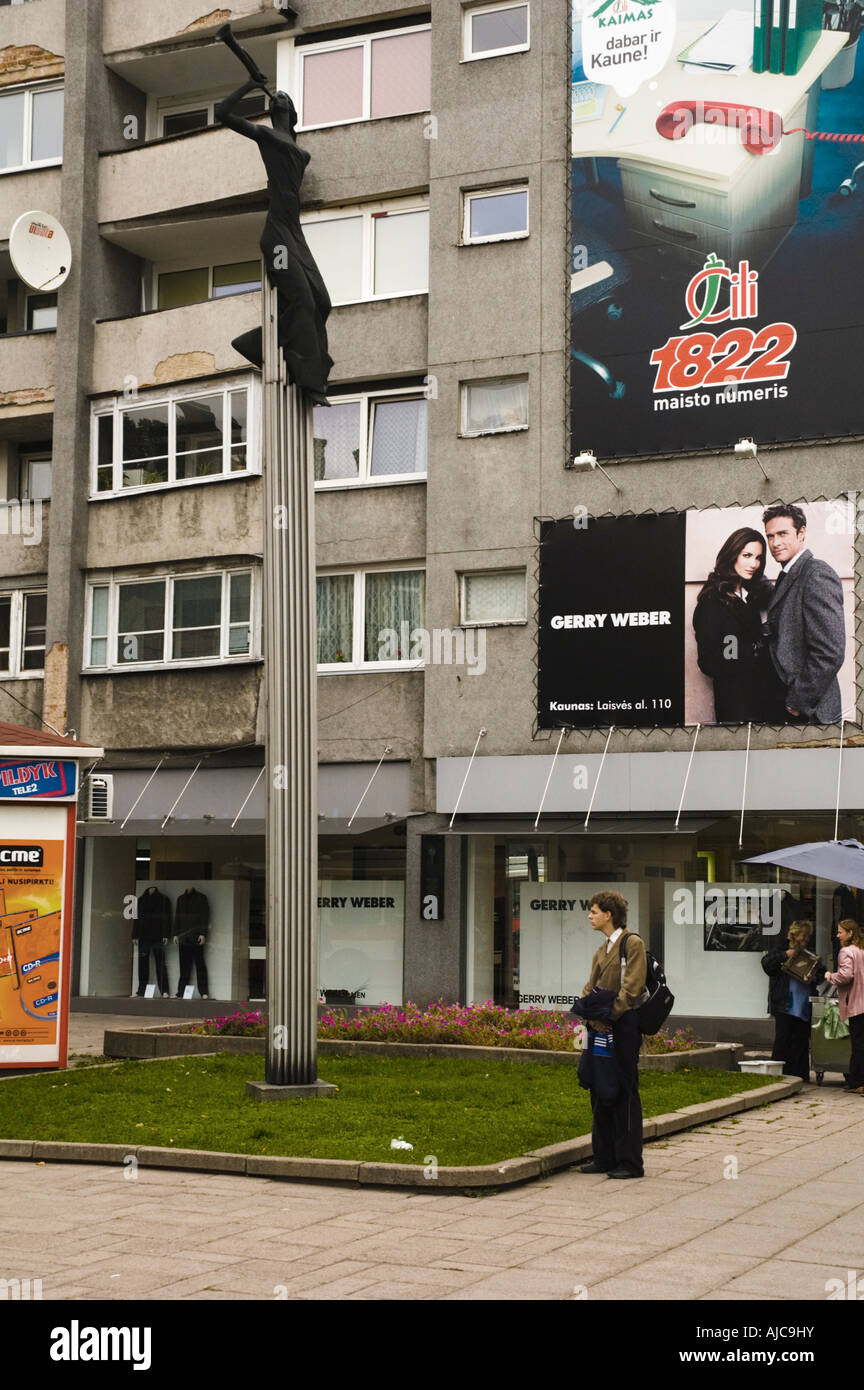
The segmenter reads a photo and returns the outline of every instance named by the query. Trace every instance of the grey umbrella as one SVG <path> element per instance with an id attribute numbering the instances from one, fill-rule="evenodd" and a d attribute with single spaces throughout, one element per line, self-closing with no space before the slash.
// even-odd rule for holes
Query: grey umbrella
<path id="1" fill-rule="evenodd" d="M 812 842 L 773 851 L 746 859 L 745 863 L 769 863 L 849 886 L 864 888 L 864 846 L 857 839 L 841 841 Z"/>

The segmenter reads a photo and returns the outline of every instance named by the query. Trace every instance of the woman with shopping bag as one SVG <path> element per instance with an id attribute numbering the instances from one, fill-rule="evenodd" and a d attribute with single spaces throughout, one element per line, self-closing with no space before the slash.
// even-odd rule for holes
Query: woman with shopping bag
<path id="1" fill-rule="evenodd" d="M 840 1020 L 848 1020 L 851 1049 L 850 1071 L 844 1089 L 864 1096 L 864 934 L 859 924 L 852 919 L 844 919 L 837 924 L 837 936 L 840 946 L 837 972 L 825 972 L 824 980 L 837 987 Z"/>

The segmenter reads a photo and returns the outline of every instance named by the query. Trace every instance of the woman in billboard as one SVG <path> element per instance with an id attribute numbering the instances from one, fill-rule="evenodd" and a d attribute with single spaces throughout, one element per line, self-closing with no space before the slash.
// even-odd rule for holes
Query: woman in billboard
<path id="1" fill-rule="evenodd" d="M 771 585 L 765 580 L 766 544 L 764 536 L 752 528 L 742 527 L 730 534 L 717 555 L 714 566 L 700 592 L 693 617 L 700 670 L 713 681 L 716 723 L 774 722 L 778 720 L 778 704 L 782 708 L 779 686 L 762 634 L 762 614 L 771 595 Z"/>

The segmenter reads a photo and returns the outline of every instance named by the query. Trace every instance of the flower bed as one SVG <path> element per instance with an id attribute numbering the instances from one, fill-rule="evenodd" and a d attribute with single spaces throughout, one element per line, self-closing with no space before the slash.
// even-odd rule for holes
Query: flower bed
<path id="1" fill-rule="evenodd" d="M 352 1015 L 333 1009 L 321 1014 L 318 1024 L 319 1040 L 359 1041 L 427 1044 L 431 1043 L 562 1051 L 581 1050 L 585 1029 L 569 1015 L 538 1010 L 508 1010 L 489 1001 L 469 1005 L 437 1003 L 423 1009 L 410 1001 L 403 1006 L 381 1005 L 364 1009 Z M 261 1010 L 239 1010 L 230 1015 L 208 1019 L 190 1029 L 195 1034 L 215 1036 L 265 1037 L 266 1019 Z M 645 1041 L 645 1050 L 652 1055 L 691 1050 L 698 1043 L 691 1028 L 671 1032 L 666 1029 Z"/>

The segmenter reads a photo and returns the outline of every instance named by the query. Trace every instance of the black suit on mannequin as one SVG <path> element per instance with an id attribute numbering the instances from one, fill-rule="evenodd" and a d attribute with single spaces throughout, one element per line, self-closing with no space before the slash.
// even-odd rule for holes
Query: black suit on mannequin
<path id="1" fill-rule="evenodd" d="M 138 996 L 143 998 L 149 979 L 149 957 L 151 950 L 155 959 L 157 983 L 162 996 L 169 994 L 169 989 L 164 949 L 171 932 L 171 904 L 169 899 L 153 886 L 146 889 L 137 900 L 137 916 L 133 926 L 132 939 L 138 943 Z"/>

